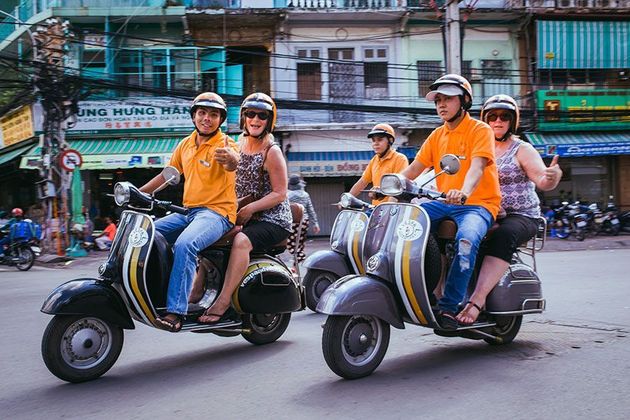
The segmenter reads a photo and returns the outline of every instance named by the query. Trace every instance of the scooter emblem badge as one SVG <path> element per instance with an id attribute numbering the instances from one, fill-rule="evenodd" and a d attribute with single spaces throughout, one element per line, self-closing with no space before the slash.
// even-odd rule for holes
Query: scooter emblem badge
<path id="1" fill-rule="evenodd" d="M 423 233 L 423 228 L 421 224 L 414 220 L 406 220 L 397 227 L 397 233 L 399 237 L 403 240 L 408 241 L 412 241 L 418 239 Z"/>
<path id="2" fill-rule="evenodd" d="M 376 254 L 375 254 L 368 259 L 367 264 L 367 268 L 369 271 L 373 271 L 377 269 L 380 263 L 380 257 Z"/>
<path id="3" fill-rule="evenodd" d="M 351 225 L 351 230 L 354 231 L 361 231 L 364 229 L 365 225 L 364 221 L 358 218 L 354 220 Z"/>
<path id="4" fill-rule="evenodd" d="M 140 227 L 136 227 L 129 235 L 129 239 L 128 240 L 129 244 L 133 247 L 142 247 L 147 243 L 149 238 L 146 230 Z"/>

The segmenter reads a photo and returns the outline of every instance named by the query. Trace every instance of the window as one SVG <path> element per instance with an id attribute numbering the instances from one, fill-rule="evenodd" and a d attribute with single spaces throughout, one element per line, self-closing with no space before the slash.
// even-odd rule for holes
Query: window
<path id="1" fill-rule="evenodd" d="M 513 88 L 511 78 L 511 60 L 482 60 L 481 63 L 482 67 L 481 71 L 482 75 L 482 101 L 497 94 L 502 94 L 513 95 Z"/>
<path id="2" fill-rule="evenodd" d="M 383 47 L 376 47 L 372 48 L 363 48 L 364 61 L 363 68 L 363 77 L 365 97 L 369 99 L 384 98 L 388 96 L 388 74 L 387 49 Z"/>
<path id="3" fill-rule="evenodd" d="M 441 65 L 441 61 L 417 61 L 418 77 L 418 93 L 420 97 L 425 97 L 429 90 L 429 86 L 438 78 L 444 73 L 444 71 Z"/>
<path id="4" fill-rule="evenodd" d="M 105 53 L 103 49 L 95 50 L 89 50 L 87 49 L 83 51 L 81 66 L 82 71 L 84 76 L 89 77 L 95 77 L 99 78 L 103 77 L 105 70 L 106 65 L 105 60 Z"/>
<path id="5" fill-rule="evenodd" d="M 321 100 L 322 81 L 321 80 L 321 63 L 316 60 L 310 60 L 297 63 L 297 94 L 299 100 Z M 320 56 L 320 49 L 298 49 L 298 59 L 318 59 Z"/>

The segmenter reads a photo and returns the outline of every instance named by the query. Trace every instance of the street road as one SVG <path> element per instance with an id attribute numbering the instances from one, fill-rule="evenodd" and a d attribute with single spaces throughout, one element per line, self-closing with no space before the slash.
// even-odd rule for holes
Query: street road
<path id="1" fill-rule="evenodd" d="M 117 364 L 99 380 L 81 384 L 67 384 L 48 373 L 40 354 L 41 335 L 51 317 L 38 311 L 43 300 L 55 286 L 71 278 L 95 275 L 97 263 L 94 259 L 76 262 L 63 269 L 37 266 L 25 273 L 0 265 L 0 317 L 3 327 L 0 355 L 0 419 L 161 419 L 184 418 L 222 419 L 243 418 L 272 419 L 401 419 L 418 418 L 435 419 L 512 418 L 571 419 L 582 418 L 613 419 L 630 418 L 630 300 L 630 249 L 540 253 L 538 260 L 548 309 L 544 314 L 525 317 L 521 332 L 512 345 L 492 347 L 482 341 L 435 337 L 430 330 L 411 326 L 404 330 L 392 329 L 390 348 L 383 362 L 372 376 L 354 381 L 341 380 L 326 367 L 321 350 L 321 325 L 326 317 L 307 310 L 294 315 L 288 331 L 278 342 L 256 348 L 240 337 L 228 338 L 187 333 L 171 334 L 138 324 L 136 330 L 125 331 L 125 345 Z"/>

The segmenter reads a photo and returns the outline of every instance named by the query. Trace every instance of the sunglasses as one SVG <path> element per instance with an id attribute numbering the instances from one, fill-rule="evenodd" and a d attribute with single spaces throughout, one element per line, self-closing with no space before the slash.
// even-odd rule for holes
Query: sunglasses
<path id="1" fill-rule="evenodd" d="M 257 112 L 250 110 L 244 112 L 244 114 L 247 118 L 254 119 L 257 115 L 260 120 L 264 121 L 268 119 L 269 117 L 269 113 L 267 112 Z"/>
<path id="2" fill-rule="evenodd" d="M 512 114 L 508 113 L 502 113 L 500 114 L 489 114 L 487 118 L 489 122 L 493 122 L 499 119 L 504 122 L 508 122 L 512 120 Z"/>

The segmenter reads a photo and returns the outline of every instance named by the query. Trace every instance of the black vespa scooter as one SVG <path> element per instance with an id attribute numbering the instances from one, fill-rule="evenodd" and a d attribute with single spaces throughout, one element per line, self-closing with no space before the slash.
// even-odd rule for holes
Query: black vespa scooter
<path id="1" fill-rule="evenodd" d="M 439 282 L 442 270 L 441 255 L 437 240 L 431 232 L 431 222 L 425 210 L 419 205 L 408 203 L 413 198 L 439 199 L 444 197 L 443 193 L 425 190 L 398 174 L 386 174 L 381 181 L 381 188 L 384 194 L 397 198 L 399 202 L 385 202 L 376 207 L 370 217 L 362 252 L 366 275 L 349 275 L 340 279 L 323 293 L 316 311 L 329 315 L 323 327 L 322 346 L 324 357 L 330 369 L 341 377 L 352 379 L 369 375 L 379 366 L 387 350 L 390 336 L 390 325 L 403 330 L 406 323 L 433 329 L 436 334 L 450 337 L 454 336 L 472 339 L 482 339 L 491 344 L 507 344 L 516 337 L 524 314 L 541 313 L 545 307 L 540 281 L 535 271 L 535 251 L 541 248 L 535 244 L 522 252 L 530 256 L 534 262 L 534 269 L 523 262 L 519 251 L 515 255 L 511 266 L 487 298 L 486 307 L 475 324 L 453 330 L 444 330 L 435 319 L 432 296 Z M 454 155 L 446 155 L 441 162 L 442 170 L 436 177 L 444 173 L 453 174 L 459 170 L 459 161 Z M 440 227 L 442 240 L 453 243 L 455 231 Z M 471 291 L 476 283 L 476 274 L 471 281 Z M 446 267 L 450 266 L 448 251 Z"/>
<path id="2" fill-rule="evenodd" d="M 123 212 L 108 258 L 99 268 L 99 277 L 75 279 L 61 285 L 51 292 L 41 308 L 42 312 L 54 315 L 43 334 L 42 343 L 42 356 L 50 372 L 67 382 L 81 382 L 95 379 L 109 370 L 118 358 L 123 345 L 123 329 L 135 329 L 133 320 L 157 328 L 156 317 L 165 311 L 169 277 L 173 261 L 172 249 L 165 239 L 155 228 L 149 213 L 155 207 L 183 214 L 188 210 L 144 193 L 128 182 L 118 182 L 114 189 L 114 198 L 117 205 L 128 209 Z M 237 226 L 217 242 L 200 253 L 199 260 L 208 268 L 205 283 L 205 293 L 199 305 L 190 305 L 181 330 L 199 333 L 213 333 L 220 336 L 235 336 L 240 334 L 252 344 L 264 344 L 276 341 L 288 327 L 292 312 L 304 309 L 303 293 L 299 281 L 277 256 L 285 250 L 286 243 L 277 244 L 264 253 L 252 253 L 249 267 L 241 283 L 232 296 L 232 306 L 237 315 L 222 322 L 211 325 L 200 323 L 196 320 L 214 301 L 220 293 L 229 258 L 231 241 L 238 231 Z M 155 191 L 180 182 L 180 175 L 175 168 L 167 167 L 162 173 L 166 182 Z"/>
<path id="3" fill-rule="evenodd" d="M 328 287 L 338 279 L 349 274 L 364 274 L 365 272 L 361 257 L 364 236 L 369 218 L 365 211 L 373 206 L 347 193 L 343 193 L 338 204 L 342 209 L 338 214 L 334 222 L 330 238 L 330 250 L 320 250 L 307 257 L 303 264 L 307 270 L 303 280 L 307 307 L 315 311 L 322 294 Z"/>

